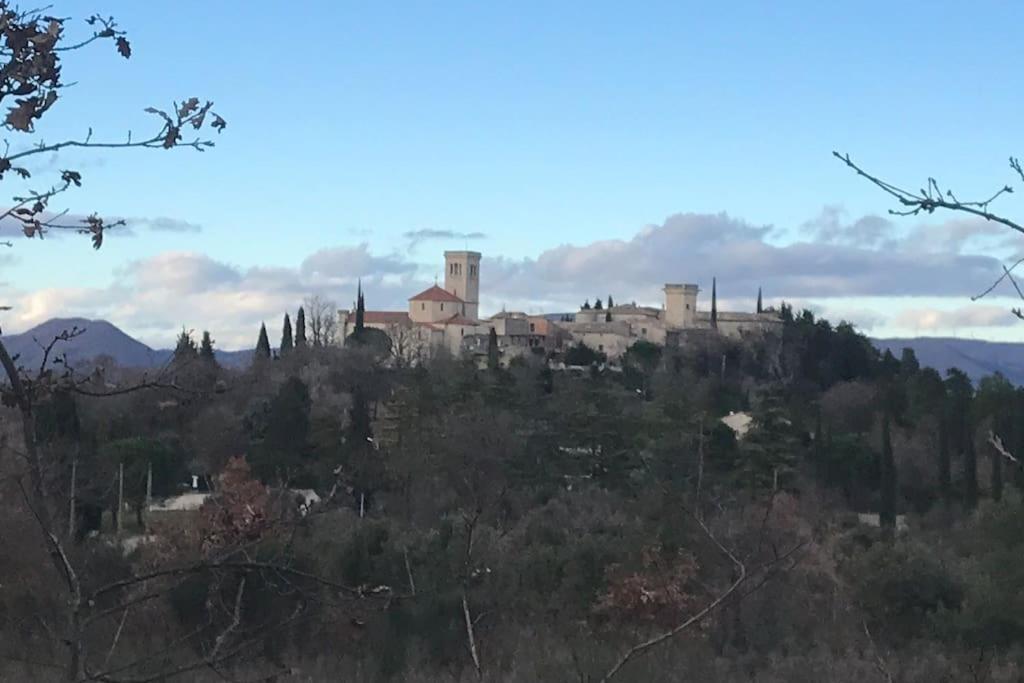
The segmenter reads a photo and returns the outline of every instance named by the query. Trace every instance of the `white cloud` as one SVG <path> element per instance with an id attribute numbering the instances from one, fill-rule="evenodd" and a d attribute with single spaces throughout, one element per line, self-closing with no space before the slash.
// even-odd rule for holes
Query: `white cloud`
<path id="1" fill-rule="evenodd" d="M 584 245 L 564 245 L 543 251 L 535 258 L 516 260 L 485 253 L 481 269 L 481 306 L 484 313 L 506 309 L 562 313 L 597 297 L 659 305 L 663 299 L 661 288 L 667 282 L 695 282 L 705 290 L 700 305 L 707 307 L 712 276 L 717 278 L 721 309 L 752 310 L 758 287 L 763 287 L 766 302 L 813 302 L 828 319 L 847 319 L 866 329 L 889 325 L 931 331 L 961 327 L 998 327 L 1013 321 L 1004 308 L 975 305 L 956 312 L 909 308 L 894 319 L 891 315 L 901 297 L 931 297 L 960 302 L 988 287 L 1002 270 L 999 259 L 968 253 L 970 228 L 945 224 L 946 250 L 914 249 L 904 241 L 895 249 L 875 217 L 852 222 L 847 231 L 836 210 L 828 209 L 817 220 L 820 239 L 784 244 L 773 243 L 774 230 L 723 215 L 676 214 L 660 225 L 647 226 L 628 240 L 599 240 Z M 105 288 L 22 291 L 0 284 L 0 299 L 17 307 L 1 320 L 13 333 L 57 315 L 105 318 L 152 345 L 170 345 L 181 326 L 210 330 L 223 348 L 251 347 L 261 321 L 276 330 L 285 311 L 294 312 L 305 296 L 319 294 L 348 308 L 354 298 L 356 281 L 361 279 L 370 309 L 404 310 L 408 297 L 429 285 L 443 258 L 440 248 L 431 266 L 422 268 L 401 252 L 379 255 L 363 243 L 320 249 L 292 267 L 239 267 L 196 252 L 171 251 L 127 264 L 117 270 L 115 283 Z M 882 313 L 853 300 L 859 298 L 889 301 Z M 861 235 L 859 242 L 874 244 L 851 243 L 848 234 Z"/>
<path id="2" fill-rule="evenodd" d="M 895 326 L 925 333 L 930 333 L 968 328 L 1005 327 L 1019 324 L 1019 320 L 1005 307 L 990 305 L 973 304 L 949 310 L 926 308 L 905 309 L 894 316 L 892 321 Z"/>

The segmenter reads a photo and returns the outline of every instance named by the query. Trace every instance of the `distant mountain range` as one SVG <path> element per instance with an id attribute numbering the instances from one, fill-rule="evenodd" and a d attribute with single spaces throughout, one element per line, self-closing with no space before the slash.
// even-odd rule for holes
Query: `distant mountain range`
<path id="1" fill-rule="evenodd" d="M 916 338 L 876 339 L 871 341 L 881 350 L 889 349 L 898 359 L 903 348 L 912 348 L 921 365 L 934 368 L 944 375 L 949 368 L 958 367 L 975 381 L 987 375 L 999 372 L 1016 385 L 1024 387 L 1024 343 L 1010 342 L 996 342 L 956 338 L 920 337 Z"/>
<path id="2" fill-rule="evenodd" d="M 101 356 L 109 356 L 122 368 L 160 368 L 169 361 L 173 353 L 171 349 L 153 349 L 130 336 L 111 323 L 103 320 L 90 320 L 82 318 L 55 318 L 47 321 L 21 334 L 5 335 L 3 340 L 10 354 L 17 357 L 17 363 L 27 368 L 38 367 L 42 360 L 45 346 L 59 334 L 77 327 L 84 332 L 67 342 L 61 342 L 54 347 L 54 353 L 65 355 L 69 364 L 76 367 L 87 364 Z M 251 361 L 253 351 L 227 351 L 215 350 L 217 360 L 225 367 L 246 367 Z"/>
<path id="3" fill-rule="evenodd" d="M 3 341 L 12 355 L 18 355 L 20 365 L 36 368 L 42 360 L 42 347 L 63 331 L 77 327 L 86 331 L 71 341 L 58 346 L 60 353 L 65 354 L 72 365 L 80 366 L 104 355 L 111 357 L 120 367 L 153 368 L 164 366 L 172 356 L 172 349 L 155 350 L 133 338 L 108 321 L 77 318 L 62 318 L 49 320 L 21 334 L 3 336 Z M 998 371 L 1016 384 L 1024 387 L 1024 343 L 994 342 L 967 339 L 919 337 L 871 340 L 881 350 L 889 349 L 898 358 L 905 347 L 912 348 L 921 364 L 934 368 L 944 375 L 947 369 L 957 366 L 975 380 Z M 226 367 L 243 368 L 251 362 L 253 352 L 249 350 L 235 351 L 216 350 L 217 361 Z M 557 320 L 560 314 L 547 317 Z"/>

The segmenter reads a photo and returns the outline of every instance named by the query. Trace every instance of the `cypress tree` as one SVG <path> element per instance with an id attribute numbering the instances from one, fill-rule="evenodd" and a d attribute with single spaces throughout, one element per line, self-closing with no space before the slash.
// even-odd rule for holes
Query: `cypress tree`
<path id="1" fill-rule="evenodd" d="M 495 371 L 499 366 L 499 353 L 497 336 L 495 327 L 491 327 L 489 333 L 487 354 L 488 358 L 488 368 Z"/>
<path id="2" fill-rule="evenodd" d="M 358 288 L 354 334 L 358 336 L 362 333 L 365 323 L 365 312 L 364 297 L 361 288 L 361 280 L 358 286 Z"/>
<path id="3" fill-rule="evenodd" d="M 951 462 L 949 446 L 949 431 L 947 423 L 946 415 L 940 416 L 939 435 L 939 450 L 938 479 L 941 498 L 948 508 L 952 500 L 952 489 Z"/>
<path id="4" fill-rule="evenodd" d="M 717 301 L 716 282 L 716 278 L 713 277 L 711 310 L 710 317 L 711 327 L 717 329 Z"/>
<path id="5" fill-rule="evenodd" d="M 978 496 L 977 465 L 973 431 L 969 426 L 966 432 L 966 439 L 964 444 L 963 461 L 963 465 L 964 471 L 963 475 L 965 488 L 964 493 L 964 502 L 967 509 L 972 510 L 977 506 Z M 965 419 L 969 425 L 969 420 Z"/>
<path id="6" fill-rule="evenodd" d="M 881 494 L 879 518 L 880 526 L 890 534 L 895 530 L 896 520 L 896 512 L 897 476 L 895 462 L 892 448 L 890 430 L 890 418 L 888 412 L 883 415 L 882 436 L 882 449 L 880 465 L 881 483 Z"/>
<path id="7" fill-rule="evenodd" d="M 293 340 L 292 327 L 289 315 L 285 313 L 283 325 L 282 336 L 280 346 L 280 354 L 283 356 L 292 350 L 293 346 Z"/>
<path id="8" fill-rule="evenodd" d="M 212 339 L 209 331 L 204 331 L 202 335 L 199 351 L 199 357 L 204 360 L 209 361 L 215 361 L 215 354 L 213 346 L 214 341 Z"/>
<path id="9" fill-rule="evenodd" d="M 607 308 L 610 309 L 613 307 L 613 299 L 611 295 L 609 295 L 607 301 Z"/>
<path id="10" fill-rule="evenodd" d="M 756 308 L 756 312 L 760 315 L 763 311 L 762 296 L 762 289 L 759 287 L 758 291 Z"/>
<path id="11" fill-rule="evenodd" d="M 271 350 L 265 324 L 261 323 L 258 340 L 255 351 L 256 360 L 269 359 L 271 358 Z"/>
<path id="12" fill-rule="evenodd" d="M 306 337 L 305 314 L 304 309 L 301 305 L 298 310 L 295 325 L 294 345 L 296 349 L 303 349 L 307 346 Z"/>

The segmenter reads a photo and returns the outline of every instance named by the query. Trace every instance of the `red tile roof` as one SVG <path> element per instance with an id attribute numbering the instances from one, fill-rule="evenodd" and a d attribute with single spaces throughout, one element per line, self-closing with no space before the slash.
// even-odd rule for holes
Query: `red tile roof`
<path id="1" fill-rule="evenodd" d="M 464 303 L 462 299 L 436 285 L 410 298 L 410 301 L 423 300 L 432 301 L 447 302 Z"/>
<path id="2" fill-rule="evenodd" d="M 472 320 L 458 314 L 444 320 L 443 324 L 450 324 L 466 326 L 474 326 L 482 324 L 478 321 Z"/>

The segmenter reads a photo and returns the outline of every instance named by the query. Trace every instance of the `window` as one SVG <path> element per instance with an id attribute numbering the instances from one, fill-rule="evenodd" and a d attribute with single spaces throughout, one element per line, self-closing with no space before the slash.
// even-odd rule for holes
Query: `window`
<path id="1" fill-rule="evenodd" d="M 471 277 L 475 277 L 477 273 L 477 266 L 473 265 L 470 265 L 470 270 L 469 268 L 470 275 Z"/>
<path id="2" fill-rule="evenodd" d="M 531 333 L 534 333 L 535 331 L 535 325 L 534 323 L 530 323 L 529 328 Z"/>
<path id="3" fill-rule="evenodd" d="M 460 336 L 464 336 L 464 332 L 465 332 L 464 328 L 460 328 Z"/>
<path id="4" fill-rule="evenodd" d="M 425 310 L 425 303 L 421 303 L 421 310 Z"/>
<path id="5" fill-rule="evenodd" d="M 440 305 L 440 310 L 443 311 L 444 309 L 444 305 L 443 301 Z"/>
<path id="6" fill-rule="evenodd" d="M 641 328 L 641 331 L 642 335 L 646 336 L 647 332 L 647 328 Z"/>
<path id="7" fill-rule="evenodd" d="M 603 352 L 604 350 L 604 349 L 603 345 L 599 344 L 598 347 L 598 351 Z"/>
<path id="8" fill-rule="evenodd" d="M 688 304 L 686 304 L 686 310 L 689 310 L 690 309 L 690 305 Z"/>

